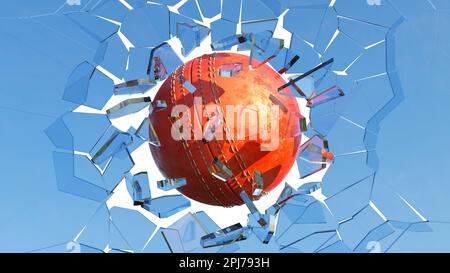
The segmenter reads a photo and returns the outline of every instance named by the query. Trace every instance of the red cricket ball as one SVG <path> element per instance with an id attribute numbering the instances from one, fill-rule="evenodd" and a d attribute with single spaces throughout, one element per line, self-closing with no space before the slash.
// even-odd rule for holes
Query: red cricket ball
<path id="1" fill-rule="evenodd" d="M 187 184 L 177 190 L 187 196 L 202 203 L 227 207 L 244 204 L 239 194 L 244 189 L 253 200 L 259 199 L 258 189 L 265 194 L 277 186 L 290 170 L 295 161 L 300 144 L 301 136 L 299 119 L 301 115 L 295 98 L 278 94 L 276 90 L 287 82 L 267 64 L 252 60 L 253 67 L 249 68 L 249 56 L 233 53 L 216 53 L 196 58 L 179 67 L 163 84 L 153 100 L 164 100 L 168 108 L 151 113 L 150 120 L 160 141 L 161 147 L 150 146 L 152 154 L 158 167 L 166 178 L 187 178 Z"/>

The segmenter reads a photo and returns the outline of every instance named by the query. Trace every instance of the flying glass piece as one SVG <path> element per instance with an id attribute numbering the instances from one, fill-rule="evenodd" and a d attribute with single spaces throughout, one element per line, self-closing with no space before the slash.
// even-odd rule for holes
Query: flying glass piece
<path id="1" fill-rule="evenodd" d="M 151 102 L 151 101 L 150 97 L 143 97 L 141 98 L 133 98 L 123 101 L 111 108 L 106 110 L 107 114 L 109 118 L 118 118 L 127 115 L 135 113 L 143 109 L 148 106 Z"/>
<path id="2" fill-rule="evenodd" d="M 187 180 L 184 178 L 168 178 L 170 179 L 161 180 L 157 182 L 157 184 L 158 188 L 162 190 L 167 191 L 181 187 L 187 184 Z"/>
<path id="3" fill-rule="evenodd" d="M 200 243 L 203 248 L 205 248 L 223 245 L 230 244 L 239 241 L 247 239 L 246 230 L 240 223 L 236 224 L 201 237 Z"/>
<path id="4" fill-rule="evenodd" d="M 253 196 L 261 196 L 261 195 L 263 191 L 264 183 L 261 171 L 256 171 L 255 169 L 254 173 L 255 185 L 253 192 Z"/>
<path id="5" fill-rule="evenodd" d="M 224 64 L 219 67 L 218 74 L 221 77 L 231 77 L 235 75 L 242 70 L 242 63 L 231 63 L 229 64 Z"/>
<path id="6" fill-rule="evenodd" d="M 307 101 L 307 106 L 310 107 L 314 107 L 319 105 L 330 101 L 336 99 L 345 95 L 341 88 L 338 86 L 333 86 L 321 92 L 316 94 L 314 91 L 312 95 Z"/>

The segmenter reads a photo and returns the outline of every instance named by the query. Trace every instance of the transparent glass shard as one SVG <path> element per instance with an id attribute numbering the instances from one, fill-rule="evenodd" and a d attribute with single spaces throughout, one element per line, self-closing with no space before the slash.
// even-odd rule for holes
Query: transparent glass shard
<path id="1" fill-rule="evenodd" d="M 187 180 L 184 178 L 168 178 L 170 179 L 161 180 L 157 182 L 157 184 L 158 188 L 162 190 L 167 191 L 181 187 L 187 184 Z"/>
<path id="2" fill-rule="evenodd" d="M 208 35 L 210 30 L 204 26 L 194 23 L 180 22 L 176 22 L 176 36 L 180 41 L 182 45 L 182 52 L 183 56 L 186 56 L 192 52 L 196 47 L 200 46 L 200 44 Z"/>
<path id="3" fill-rule="evenodd" d="M 302 146 L 300 152 L 299 157 L 311 163 L 322 164 L 331 164 L 333 161 L 334 155 L 328 151 L 328 141 L 319 135 L 315 135 L 305 143 Z"/>
<path id="4" fill-rule="evenodd" d="M 96 68 L 87 62 L 83 62 L 74 69 L 70 75 L 67 81 L 63 96 L 64 100 L 79 104 L 83 104 L 86 100 L 89 86 L 89 82 Z"/>
<path id="5" fill-rule="evenodd" d="M 178 11 L 182 14 L 193 19 L 200 21 L 202 21 L 202 17 L 201 16 L 197 5 L 196 0 L 188 0 L 188 1 L 184 3 L 181 7 L 179 7 Z"/>
<path id="6" fill-rule="evenodd" d="M 307 77 L 322 69 L 329 67 L 332 63 L 333 65 L 334 59 L 332 58 L 328 60 L 310 70 L 299 76 L 289 81 L 290 82 L 278 88 L 278 92 L 280 92 L 284 90 L 286 88 Z M 301 94 L 302 95 L 303 91 Z"/>
<path id="7" fill-rule="evenodd" d="M 261 214 L 256 207 L 254 203 L 248 195 L 245 190 L 242 190 L 239 195 L 244 202 L 247 207 L 251 213 L 251 214 L 259 224 L 260 226 L 264 226 L 268 223 L 267 222 L 264 218 L 264 215 Z"/>
<path id="8" fill-rule="evenodd" d="M 221 77 L 232 77 L 241 71 L 243 67 L 242 64 L 243 63 L 232 63 L 228 64 L 224 64 L 219 67 L 218 74 Z"/>
<path id="9" fill-rule="evenodd" d="M 279 211 L 284 205 L 288 199 L 293 194 L 294 190 L 290 185 L 286 183 L 284 188 L 277 199 L 276 203 L 274 204 L 265 211 L 266 215 L 276 215 Z"/>
<path id="10" fill-rule="evenodd" d="M 127 148 L 124 148 L 117 152 L 112 158 L 103 173 L 103 178 L 106 188 L 109 192 L 113 192 L 117 186 L 123 179 L 125 174 L 131 170 L 134 166 L 134 162 Z"/>
<path id="11" fill-rule="evenodd" d="M 309 107 L 313 107 L 330 101 L 336 99 L 345 95 L 342 89 L 338 86 L 333 86 L 321 92 L 317 93 L 317 95 L 314 91 L 312 95 L 307 101 L 307 106 Z"/>
<path id="12" fill-rule="evenodd" d="M 283 68 L 278 71 L 279 74 L 283 74 L 287 72 L 300 58 L 298 55 L 295 55 Z"/>
<path id="13" fill-rule="evenodd" d="M 92 161 L 97 164 L 100 164 L 112 157 L 115 154 L 122 149 L 128 146 L 132 141 L 132 136 L 127 133 L 116 133 L 97 150 L 93 152 L 94 154 L 92 158 Z"/>
<path id="14" fill-rule="evenodd" d="M 254 174 L 254 179 L 255 183 L 253 192 L 253 196 L 261 196 L 261 195 L 263 191 L 264 183 L 261 171 L 256 171 L 255 169 Z"/>
<path id="15" fill-rule="evenodd" d="M 104 107 L 107 102 L 111 97 L 113 95 L 114 85 L 113 81 L 103 73 L 96 69 L 93 73 L 89 81 L 88 91 L 84 105 L 100 110 Z"/>
<path id="16" fill-rule="evenodd" d="M 307 125 L 306 118 L 298 112 L 291 112 L 289 113 L 288 122 L 288 126 L 286 126 L 286 131 L 285 136 L 288 138 L 300 136 L 302 133 L 307 131 Z"/>
<path id="17" fill-rule="evenodd" d="M 301 194 L 310 194 L 320 189 L 321 189 L 321 182 L 309 182 L 304 184 L 298 189 L 298 193 Z"/>
<path id="18" fill-rule="evenodd" d="M 160 141 L 152 124 L 149 117 L 146 117 L 138 128 L 136 132 L 136 135 L 142 139 L 149 142 L 152 145 L 156 147 L 160 147 L 161 146 Z"/>
<path id="19" fill-rule="evenodd" d="M 181 74 L 180 74 L 178 78 L 179 81 L 183 86 L 186 89 L 192 94 L 196 91 L 196 87 Z"/>
<path id="20" fill-rule="evenodd" d="M 72 153 L 54 152 L 53 155 L 54 166 L 58 190 L 71 194 L 72 194 L 100 202 L 105 200 L 108 195 L 107 191 L 103 188 L 94 185 L 88 182 L 78 178 L 74 176 L 74 156 Z"/>
<path id="21" fill-rule="evenodd" d="M 221 0 L 198 0 L 197 3 L 199 4 L 201 11 L 204 17 L 211 18 L 215 16 L 220 13 L 221 9 Z"/>
<path id="22" fill-rule="evenodd" d="M 117 118 L 138 112 L 148 106 L 151 102 L 151 101 L 150 97 L 143 97 L 141 98 L 133 98 L 123 101 L 109 109 L 106 110 L 107 114 L 109 118 Z"/>
<path id="23" fill-rule="evenodd" d="M 134 80 L 130 80 L 124 83 L 122 83 L 115 85 L 114 89 L 114 93 L 117 95 L 127 95 L 139 93 L 143 93 L 147 91 L 156 85 L 156 81 L 153 81 L 149 79 L 138 79 Z"/>
<path id="24" fill-rule="evenodd" d="M 68 129 L 61 118 L 59 118 L 51 125 L 46 129 L 44 131 L 56 148 L 72 151 L 74 146 L 73 141 L 73 137 Z"/>
<path id="25" fill-rule="evenodd" d="M 112 207 L 110 210 L 111 219 L 110 232 L 111 241 L 109 247 L 114 249 L 127 250 L 131 250 L 135 252 L 140 252 L 143 248 L 150 237 L 156 229 L 156 225 L 154 224 L 138 211 L 119 207 Z"/>
<path id="26" fill-rule="evenodd" d="M 161 81 L 165 79 L 179 66 L 183 64 L 180 58 L 176 54 L 168 43 L 164 43 L 152 49 L 150 57 L 150 62 L 148 67 L 147 72 L 151 80 L 157 81 Z"/>
<path id="27" fill-rule="evenodd" d="M 216 178 L 224 182 L 225 182 L 232 178 L 233 176 L 233 172 L 223 163 L 216 157 L 215 156 L 210 167 L 208 167 L 211 174 L 212 175 Z"/>
<path id="28" fill-rule="evenodd" d="M 315 135 L 300 147 L 299 158 L 297 161 L 301 177 L 304 178 L 313 174 L 326 168 L 327 164 L 333 163 L 334 155 L 328 151 L 328 142 L 320 136 Z"/>
<path id="29" fill-rule="evenodd" d="M 167 108 L 167 104 L 166 101 L 162 100 L 154 100 L 151 105 L 150 114 Z"/>
<path id="30" fill-rule="evenodd" d="M 226 20 L 237 23 L 239 20 L 241 12 L 241 0 L 229 0 L 227 1 L 222 1 L 222 10 L 221 17 Z"/>
<path id="31" fill-rule="evenodd" d="M 239 223 L 209 234 L 201 237 L 200 243 L 203 248 L 211 247 L 229 244 L 246 239 L 247 236 L 245 232 L 245 228 Z"/>
<path id="32" fill-rule="evenodd" d="M 147 172 L 140 172 L 133 175 L 129 172 L 125 174 L 125 175 L 127 186 L 127 188 L 131 194 L 132 197 L 134 202 L 134 205 L 142 205 L 144 202 L 144 200 L 151 199 L 151 194 L 149 181 Z"/>
<path id="33" fill-rule="evenodd" d="M 221 114 L 212 113 L 214 114 L 210 117 L 209 117 L 204 129 L 204 134 L 203 136 L 205 141 L 210 141 L 214 139 L 216 135 L 216 132 L 220 132 L 222 127 L 221 128 L 222 123 L 222 119 L 220 115 Z"/>
<path id="34" fill-rule="evenodd" d="M 247 41 L 247 37 L 246 36 L 241 34 L 237 34 L 237 35 L 230 36 L 214 42 L 211 45 L 212 49 L 216 51 L 221 50 L 226 50 L 230 47 L 234 46 L 235 45 L 241 44 Z"/>
<path id="35" fill-rule="evenodd" d="M 276 224 L 276 219 L 275 215 L 268 215 L 267 218 L 268 225 L 264 226 L 266 227 L 256 226 L 252 227 L 252 231 L 260 241 L 264 244 L 268 244 L 270 241 L 275 232 Z"/>
<path id="36" fill-rule="evenodd" d="M 149 200 L 149 201 L 145 200 L 144 204 L 141 207 L 152 213 L 160 218 L 166 218 L 171 216 L 183 210 L 188 208 L 191 204 L 189 200 L 182 195 L 172 195 L 168 196 L 163 196 Z"/>
<path id="37" fill-rule="evenodd" d="M 237 27 L 237 23 L 222 19 L 220 19 L 211 23 L 211 40 L 213 44 L 215 44 L 220 41 L 227 38 L 231 36 L 235 36 L 236 34 Z M 232 43 L 231 42 L 229 46 L 225 47 L 224 48 L 223 43 L 220 45 L 220 49 L 214 49 L 214 47 L 212 44 L 211 46 L 213 50 L 227 50 L 231 49 L 232 45 Z"/>

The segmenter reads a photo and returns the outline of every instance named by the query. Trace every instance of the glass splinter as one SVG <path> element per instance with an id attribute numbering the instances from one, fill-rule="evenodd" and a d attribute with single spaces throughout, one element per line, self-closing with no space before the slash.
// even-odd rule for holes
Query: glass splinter
<path id="1" fill-rule="evenodd" d="M 142 205 L 144 204 L 146 200 L 150 200 L 151 198 L 150 186 L 148 178 L 148 173 L 146 172 L 141 172 L 134 175 L 133 175 L 129 172 L 125 173 L 125 177 L 127 184 L 131 186 L 134 205 Z"/>
<path id="2" fill-rule="evenodd" d="M 290 82 L 280 87 L 279 86 L 278 91 L 280 91 L 291 85 L 296 82 L 302 80 L 302 79 L 307 77 L 317 71 L 321 69 L 326 67 L 334 62 L 334 59 L 332 58 L 319 65 L 303 74 L 289 81 Z M 304 97 L 304 94 L 303 95 Z"/>
<path id="3" fill-rule="evenodd" d="M 312 97 L 307 100 L 307 107 L 313 107 L 330 101 L 336 99 L 345 95 L 341 88 L 338 86 L 332 86 L 332 87 L 321 92 L 317 94 L 314 93 L 310 96 Z"/>
<path id="4" fill-rule="evenodd" d="M 301 158 L 311 163 L 322 164 L 331 164 L 334 157 L 334 156 L 331 152 L 327 151 L 324 147 L 318 144 L 313 140 L 314 141 L 308 141 L 303 149 L 301 150 L 300 155 Z"/>
<path id="5" fill-rule="evenodd" d="M 262 175 L 262 172 L 258 171 L 255 170 L 254 173 L 255 183 L 255 187 L 253 192 L 253 196 L 261 196 L 261 195 L 263 191 L 264 183 Z"/>
<path id="6" fill-rule="evenodd" d="M 206 141 L 210 141 L 214 138 L 218 127 L 221 125 L 222 121 L 222 120 L 219 115 L 217 115 L 214 113 L 212 117 L 209 118 L 207 123 L 206 126 L 204 134 L 204 138 Z"/>
<path id="7" fill-rule="evenodd" d="M 168 178 L 170 179 L 161 180 L 157 182 L 157 185 L 159 189 L 166 191 L 178 188 L 183 186 L 187 184 L 187 180 L 184 178 Z"/>
<path id="8" fill-rule="evenodd" d="M 151 101 L 150 97 L 144 97 L 142 98 L 134 98 L 123 101 L 111 108 L 106 110 L 107 114 L 110 118 L 116 118 L 135 113 L 141 110 L 149 105 Z"/>
<path id="9" fill-rule="evenodd" d="M 231 170 L 216 157 L 214 157 L 212 164 L 212 168 L 208 168 L 210 169 L 211 176 L 212 175 L 220 180 L 224 181 L 225 182 L 232 178 L 233 176 L 233 174 Z"/>
<path id="10" fill-rule="evenodd" d="M 211 44 L 212 49 L 216 51 L 219 50 L 225 50 L 230 47 L 243 43 L 247 41 L 247 39 L 244 35 L 240 34 L 236 35 L 235 35 L 224 38 Z"/>
<path id="11" fill-rule="evenodd" d="M 252 215 L 261 226 L 265 226 L 267 223 L 264 218 L 258 210 L 253 202 L 248 195 L 245 190 L 242 190 L 239 195 L 246 205 Z"/>
<path id="12" fill-rule="evenodd" d="M 318 135 L 315 135 L 300 147 L 299 159 L 302 159 L 297 161 L 297 165 L 298 165 L 301 178 L 305 178 L 326 168 L 327 164 L 333 164 L 334 154 L 328 151 L 328 142 L 324 139 Z"/>
<path id="13" fill-rule="evenodd" d="M 149 114 L 151 114 L 167 108 L 167 104 L 166 101 L 162 100 L 156 100 L 152 102 L 149 108 L 150 112 Z"/>
<path id="14" fill-rule="evenodd" d="M 231 63 L 229 64 L 224 64 L 219 67 L 218 74 L 221 77 L 231 77 L 235 75 L 242 70 L 242 63 Z"/>
<path id="15" fill-rule="evenodd" d="M 283 74 L 287 72 L 300 58 L 298 55 L 295 55 L 288 63 L 285 67 L 278 71 L 279 74 Z"/>
<path id="16" fill-rule="evenodd" d="M 236 224 L 201 237 L 200 243 L 203 248 L 205 248 L 223 245 L 229 244 L 237 241 L 246 240 L 245 230 L 240 223 Z"/>
<path id="17" fill-rule="evenodd" d="M 190 93 L 194 93 L 196 90 L 195 86 L 192 83 L 185 79 L 183 75 L 180 75 L 179 78 L 180 83 L 184 86 L 183 87 L 187 89 Z"/>
<path id="18" fill-rule="evenodd" d="M 127 94 L 142 93 L 146 91 L 152 87 L 156 84 L 156 82 L 149 79 L 135 79 L 137 80 L 132 80 L 122 83 L 115 85 L 114 92 L 117 95 Z"/>
<path id="19" fill-rule="evenodd" d="M 97 164 L 99 164 L 105 161 L 121 150 L 123 148 L 127 146 L 132 143 L 132 136 L 126 133 L 117 133 L 112 136 L 105 144 L 101 146 L 99 150 L 98 149 L 92 158 L 92 161 Z"/>
<path id="20" fill-rule="evenodd" d="M 154 146 L 159 147 L 161 146 L 160 141 L 152 124 L 150 121 L 149 117 L 146 117 L 138 128 L 135 134 L 142 139 L 149 142 L 150 144 Z"/>
<path id="21" fill-rule="evenodd" d="M 258 68 L 263 65 L 267 63 L 273 59 L 278 56 L 278 55 L 284 47 L 284 40 L 280 39 L 279 40 L 279 44 L 277 48 L 276 49 L 273 54 L 266 59 L 261 62 L 256 68 Z"/>
<path id="22" fill-rule="evenodd" d="M 167 70 L 161 60 L 160 57 L 156 56 L 154 57 L 153 58 L 153 66 L 154 64 L 153 70 L 154 76 L 154 80 L 163 80 L 167 77 L 168 73 Z"/>

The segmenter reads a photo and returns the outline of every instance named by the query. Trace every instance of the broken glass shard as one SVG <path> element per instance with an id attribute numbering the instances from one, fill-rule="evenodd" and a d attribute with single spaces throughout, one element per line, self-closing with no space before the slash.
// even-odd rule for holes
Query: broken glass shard
<path id="1" fill-rule="evenodd" d="M 160 141 L 152 124 L 149 117 L 146 117 L 138 128 L 136 132 L 136 135 L 143 140 L 147 141 L 152 145 L 156 147 L 160 147 L 161 145 Z"/>
<path id="2" fill-rule="evenodd" d="M 245 230 L 240 223 L 236 224 L 201 237 L 200 243 L 203 248 L 218 246 L 223 245 L 230 244 L 237 241 L 245 240 L 247 236 Z"/>
<path id="3" fill-rule="evenodd" d="M 309 183 L 304 184 L 298 189 L 298 193 L 301 194 L 310 194 L 320 189 L 321 187 L 321 182 L 311 182 Z"/>
<path id="4" fill-rule="evenodd" d="M 307 77 L 324 68 L 326 68 L 332 64 L 333 64 L 334 60 L 333 57 L 325 62 L 317 66 L 301 75 L 293 79 L 289 80 L 289 82 L 288 83 L 283 85 L 278 88 L 278 92 L 279 92 L 286 88 Z M 304 96 L 303 92 L 302 91 L 301 95 Z"/>
<path id="5" fill-rule="evenodd" d="M 143 97 L 141 98 L 133 98 L 123 101 L 111 108 L 106 110 L 107 113 L 109 118 L 117 118 L 138 112 L 148 106 L 151 102 L 151 101 L 150 97 Z"/>
<path id="6" fill-rule="evenodd" d="M 286 202 L 292 195 L 294 191 L 292 187 L 288 184 L 286 182 L 285 187 L 281 193 L 280 194 L 275 204 L 270 207 L 266 210 L 266 214 L 269 215 L 276 215 Z"/>
<path id="7" fill-rule="evenodd" d="M 182 52 L 183 56 L 186 56 L 192 52 L 192 50 L 199 46 L 202 41 L 206 38 L 210 30 L 204 26 L 198 24 L 192 23 L 180 22 L 176 22 L 176 36 L 180 41 L 182 45 Z"/>
<path id="8" fill-rule="evenodd" d="M 212 49 L 216 51 L 221 50 L 225 50 L 235 45 L 241 44 L 247 41 L 247 37 L 241 34 L 237 34 L 237 35 L 230 36 L 222 39 L 211 44 Z"/>
<path id="9" fill-rule="evenodd" d="M 151 107 L 150 114 L 167 108 L 167 104 L 166 101 L 162 100 L 156 100 L 152 102 Z"/>
<path id="10" fill-rule="evenodd" d="M 251 214 L 255 219 L 261 226 L 265 226 L 267 223 L 263 215 L 259 212 L 254 203 L 248 195 L 245 190 L 242 190 L 239 195 L 244 202 L 247 207 L 251 213 Z"/>
<path id="11" fill-rule="evenodd" d="M 297 160 L 297 164 L 300 172 L 301 178 L 304 178 L 313 174 L 321 170 L 326 168 L 327 164 L 333 163 L 334 155 L 328 151 L 328 141 L 319 136 L 315 135 L 300 147 L 299 160 Z"/>
<path id="12" fill-rule="evenodd" d="M 242 63 L 231 63 L 229 64 L 224 64 L 219 67 L 218 74 L 221 77 L 231 77 L 233 76 L 242 70 Z"/>
<path id="13" fill-rule="evenodd" d="M 268 215 L 267 218 L 268 225 L 264 227 L 258 226 L 252 226 L 252 230 L 253 232 L 260 241 L 264 244 L 268 244 L 272 237 L 275 232 L 276 224 L 276 219 L 275 215 Z"/>
<path id="14" fill-rule="evenodd" d="M 149 200 L 145 200 L 143 206 L 141 207 L 152 213 L 160 218 L 166 218 L 171 216 L 191 206 L 190 200 L 182 195 L 172 195 L 168 196 L 163 196 Z"/>
<path id="15" fill-rule="evenodd" d="M 307 101 L 307 106 L 310 107 L 314 107 L 332 100 L 336 99 L 345 95 L 341 88 L 338 86 L 333 86 L 321 92 L 317 93 L 316 95 L 315 91 Z"/>
<path id="16" fill-rule="evenodd" d="M 64 91 L 63 98 L 64 100 L 79 104 L 82 104 L 86 101 L 90 79 L 96 69 L 92 65 L 87 62 L 83 62 L 75 68 L 69 77 Z"/>
<path id="17" fill-rule="evenodd" d="M 216 157 L 214 157 L 211 167 L 208 167 L 210 171 L 211 175 L 212 175 L 216 178 L 225 182 L 232 178 L 233 176 L 233 174 L 231 170 L 223 163 Z"/>
<path id="18" fill-rule="evenodd" d="M 215 113 L 214 112 L 212 116 L 208 118 L 208 121 L 206 125 L 205 124 L 204 135 L 204 140 L 209 141 L 211 141 L 215 136 L 216 131 L 220 131 L 218 129 L 222 123 L 222 119 L 220 115 Z"/>
<path id="19" fill-rule="evenodd" d="M 100 164 L 106 161 L 121 150 L 126 147 L 130 144 L 132 143 L 132 136 L 127 133 L 118 133 L 118 132 L 112 136 L 108 141 L 97 150 L 92 158 L 92 161 L 97 164 Z"/>
<path id="20" fill-rule="evenodd" d="M 114 93 L 117 95 L 125 95 L 139 93 L 143 93 L 147 91 L 156 85 L 156 82 L 149 79 L 138 79 L 134 80 L 131 80 L 124 83 L 122 83 L 115 85 Z"/>
<path id="21" fill-rule="evenodd" d="M 147 72 L 150 78 L 150 80 L 161 81 L 167 78 L 167 76 L 171 74 L 177 67 L 183 64 L 180 58 L 175 53 L 170 45 L 166 43 L 164 43 L 152 49 L 150 56 L 150 61 Z"/>
<path id="22" fill-rule="evenodd" d="M 184 178 L 168 178 L 170 179 L 161 180 L 157 182 L 157 184 L 158 188 L 162 190 L 167 191 L 181 187 L 187 184 L 187 180 Z"/>
<path id="23" fill-rule="evenodd" d="M 283 74 L 287 72 L 300 58 L 298 55 L 295 55 L 285 66 L 285 67 L 278 71 L 279 74 Z"/>
<path id="24" fill-rule="evenodd" d="M 184 88 L 188 90 L 192 95 L 196 90 L 195 86 L 182 75 L 180 74 L 178 78 L 180 83 L 182 84 Z"/>
<path id="25" fill-rule="evenodd" d="M 134 205 L 141 205 L 145 202 L 143 201 L 151 198 L 150 186 L 147 172 L 141 172 L 134 175 L 128 172 L 125 175 L 126 182 L 132 197 L 134 202 Z"/>
<path id="26" fill-rule="evenodd" d="M 290 112 L 289 114 L 288 121 L 288 125 L 286 128 L 286 137 L 296 137 L 302 134 L 302 132 L 308 131 L 307 130 L 307 125 L 306 118 L 298 112 Z"/>
<path id="27" fill-rule="evenodd" d="M 253 192 L 253 196 L 261 196 L 261 195 L 263 191 L 264 183 L 261 171 L 256 171 L 255 169 L 254 174 L 255 186 Z"/>

